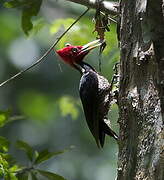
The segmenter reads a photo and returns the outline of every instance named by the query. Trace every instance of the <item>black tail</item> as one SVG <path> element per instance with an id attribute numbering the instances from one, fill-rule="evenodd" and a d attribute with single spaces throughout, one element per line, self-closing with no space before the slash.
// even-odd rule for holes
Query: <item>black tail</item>
<path id="1" fill-rule="evenodd" d="M 108 126 L 104 121 L 102 124 L 101 122 L 101 125 L 99 135 L 99 141 L 102 148 L 103 148 L 105 139 L 105 134 L 106 134 L 112 137 L 116 140 L 118 140 L 118 137 L 116 133 L 109 127 Z"/>
<path id="2" fill-rule="evenodd" d="M 109 127 L 108 126 L 104 121 L 103 126 L 103 128 L 102 129 L 104 133 L 112 137 L 116 140 L 118 140 L 118 135 Z"/>
<path id="3" fill-rule="evenodd" d="M 105 132 L 103 131 L 102 130 L 99 134 L 99 139 L 101 147 L 103 148 L 105 139 Z"/>

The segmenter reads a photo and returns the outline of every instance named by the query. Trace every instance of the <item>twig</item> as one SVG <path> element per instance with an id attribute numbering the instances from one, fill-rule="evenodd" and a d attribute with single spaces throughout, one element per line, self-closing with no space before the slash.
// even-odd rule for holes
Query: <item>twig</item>
<path id="1" fill-rule="evenodd" d="M 118 2 L 111 2 L 110 0 L 110 2 L 106 0 L 105 0 L 103 1 L 102 1 L 100 5 L 101 9 L 101 11 L 105 12 L 105 13 L 113 15 L 117 15 L 119 14 L 118 10 L 119 4 Z M 96 2 L 96 0 L 65 0 L 68 1 L 83 5 L 90 8 L 97 9 Z"/>
<path id="2" fill-rule="evenodd" d="M 0 88 L 1 87 L 13 80 L 24 73 L 38 64 L 42 62 L 44 61 L 42 60 L 46 60 L 44 58 L 48 55 L 62 38 L 78 21 L 89 11 L 89 8 L 83 12 L 68 28 L 61 34 L 61 36 L 56 39 L 56 40 L 50 47 L 43 55 L 42 57 L 41 57 L 35 62 L 27 68 L 23 70 L 22 70 L 16 74 L 0 84 Z"/>
<path id="3" fill-rule="evenodd" d="M 10 117 L 8 121 L 7 120 L 7 124 L 8 122 L 12 122 L 18 120 L 22 120 L 26 119 L 26 117 L 21 115 L 17 115 Z"/>
<path id="4" fill-rule="evenodd" d="M 108 19 L 117 24 L 117 22 L 114 18 L 108 17 Z M 103 15 L 105 15 L 105 13 L 101 12 L 99 12 Z"/>

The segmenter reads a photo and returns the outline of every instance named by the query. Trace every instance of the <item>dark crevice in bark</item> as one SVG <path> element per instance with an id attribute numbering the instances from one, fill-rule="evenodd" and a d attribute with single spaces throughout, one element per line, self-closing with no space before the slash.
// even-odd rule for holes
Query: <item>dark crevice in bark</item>
<path id="1" fill-rule="evenodd" d="M 157 0 L 156 2 L 152 1 L 148 1 L 147 10 L 148 8 L 147 13 L 148 21 L 151 25 L 151 30 L 152 39 L 154 46 L 155 55 L 158 67 L 158 69 L 157 67 L 158 73 L 157 86 L 159 90 L 159 95 L 161 102 L 161 106 L 162 116 L 164 120 L 164 69 L 163 71 L 164 63 L 164 18 L 162 8 L 162 0 Z"/>

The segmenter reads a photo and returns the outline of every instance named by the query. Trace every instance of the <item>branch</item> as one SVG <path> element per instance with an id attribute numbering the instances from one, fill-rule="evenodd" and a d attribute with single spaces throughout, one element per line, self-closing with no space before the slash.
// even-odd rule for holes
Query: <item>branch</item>
<path id="1" fill-rule="evenodd" d="M 42 60 L 46 60 L 44 58 L 48 55 L 62 38 L 78 21 L 89 11 L 89 8 L 83 12 L 68 28 L 61 34 L 61 36 L 56 39 L 56 40 L 50 47 L 43 55 L 42 57 L 41 57 L 35 62 L 30 66 L 27 68 L 23 70 L 22 70 L 16 74 L 0 84 L 0 88 L 1 87 L 13 80 L 24 73 L 32 68 L 38 64 L 42 62 L 44 61 Z"/>
<path id="2" fill-rule="evenodd" d="M 101 11 L 102 11 L 109 14 L 113 15 L 117 15 L 118 13 L 118 11 L 119 3 L 115 2 L 102 1 L 100 4 L 100 7 Z M 65 1 L 70 1 L 76 3 L 86 6 L 89 8 L 97 9 L 97 4 L 96 0 L 67 0 Z"/>

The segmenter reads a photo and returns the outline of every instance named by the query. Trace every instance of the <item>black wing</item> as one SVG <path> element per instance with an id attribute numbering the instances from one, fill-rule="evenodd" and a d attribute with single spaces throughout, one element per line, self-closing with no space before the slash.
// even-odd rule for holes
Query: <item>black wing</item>
<path id="1" fill-rule="evenodd" d="M 110 86 L 108 81 L 104 77 L 93 71 L 86 71 L 81 78 L 79 92 L 80 90 L 80 97 L 82 102 L 85 115 L 88 126 L 97 143 L 98 147 L 103 147 L 105 139 L 105 134 L 109 135 L 116 139 L 117 141 L 117 134 L 103 121 L 108 118 L 107 117 L 108 112 L 109 108 L 109 92 Z"/>
<path id="2" fill-rule="evenodd" d="M 100 127 L 98 115 L 98 80 L 96 72 L 90 71 L 86 73 L 81 77 L 79 90 L 80 92 L 80 96 L 82 103 L 86 119 L 88 126 L 91 132 L 95 139 L 98 146 L 99 148 L 99 139 Z"/>

